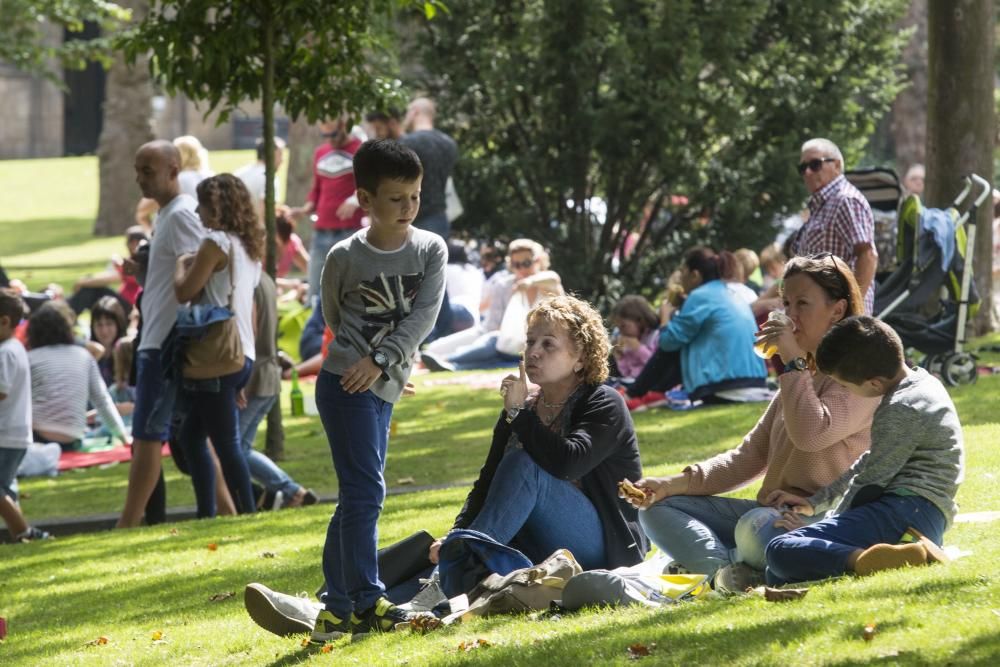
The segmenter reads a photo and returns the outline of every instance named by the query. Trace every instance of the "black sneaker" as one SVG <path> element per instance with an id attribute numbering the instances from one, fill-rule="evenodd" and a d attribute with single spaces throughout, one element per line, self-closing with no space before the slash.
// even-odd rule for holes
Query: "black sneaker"
<path id="1" fill-rule="evenodd" d="M 417 614 L 404 610 L 390 602 L 387 598 L 383 597 L 378 599 L 374 606 L 360 614 L 352 614 L 351 621 L 351 626 L 354 639 L 361 638 L 372 632 L 392 632 L 398 623 L 409 623 Z"/>
<path id="2" fill-rule="evenodd" d="M 29 528 L 15 537 L 15 542 L 23 543 L 27 543 L 38 540 L 43 540 L 52 539 L 53 537 L 50 533 L 33 526 L 29 526 Z"/>
<path id="3" fill-rule="evenodd" d="M 352 632 L 352 628 L 353 616 L 351 620 L 345 619 L 341 620 L 329 611 L 325 609 L 320 611 L 316 619 L 310 638 L 310 642 L 316 644 L 321 644 L 338 639 Z"/>

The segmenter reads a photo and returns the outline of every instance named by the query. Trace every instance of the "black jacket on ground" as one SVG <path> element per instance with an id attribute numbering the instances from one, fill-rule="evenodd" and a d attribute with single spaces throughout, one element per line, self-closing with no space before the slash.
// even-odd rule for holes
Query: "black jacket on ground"
<path id="1" fill-rule="evenodd" d="M 621 395 L 609 387 L 588 385 L 579 389 L 582 393 L 572 406 L 568 427 L 560 434 L 545 426 L 533 410 L 525 409 L 508 425 L 503 412 L 494 429 L 491 447 L 480 474 L 455 521 L 454 528 L 467 528 L 479 514 L 485 502 L 490 485 L 504 453 L 513 429 L 525 450 L 541 468 L 558 479 L 579 481 L 581 489 L 594 505 L 602 524 L 608 568 L 633 565 L 643 560 L 648 548 L 648 542 L 638 523 L 637 510 L 618 496 L 618 482 L 626 478 L 634 482 L 642 476 L 639 448 L 632 420 Z"/>

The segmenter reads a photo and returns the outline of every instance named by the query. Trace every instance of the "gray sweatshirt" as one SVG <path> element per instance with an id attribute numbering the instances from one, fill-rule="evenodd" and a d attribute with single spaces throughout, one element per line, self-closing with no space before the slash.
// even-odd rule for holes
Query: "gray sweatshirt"
<path id="1" fill-rule="evenodd" d="M 964 476 L 963 434 L 954 404 L 941 382 L 921 368 L 916 368 L 891 391 L 884 396 L 874 414 L 871 429 L 871 447 L 838 479 L 809 498 L 817 514 L 837 506 L 836 514 L 850 509 L 851 501 L 861 488 L 871 485 L 881 486 L 885 493 L 920 496 L 934 504 L 944 515 L 947 527 L 951 525 L 958 508 L 954 500 L 958 487 Z"/>
<path id="2" fill-rule="evenodd" d="M 323 365 L 324 370 L 340 376 L 357 361 L 378 349 L 387 355 L 389 364 L 384 376 L 375 382 L 371 390 L 386 402 L 396 403 L 410 374 L 412 354 L 433 328 L 444 294 L 447 251 L 444 241 L 436 234 L 411 227 L 407 241 L 396 251 L 380 251 L 367 242 L 368 229 L 363 229 L 335 245 L 327 256 L 321 276 L 322 304 L 325 321 L 335 336 Z"/>

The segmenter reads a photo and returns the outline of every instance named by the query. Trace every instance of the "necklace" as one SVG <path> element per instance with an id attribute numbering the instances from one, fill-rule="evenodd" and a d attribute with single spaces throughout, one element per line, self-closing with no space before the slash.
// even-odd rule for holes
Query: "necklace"
<path id="1" fill-rule="evenodd" d="M 539 394 L 539 399 L 544 406 L 549 410 L 555 410 L 563 407 L 567 403 L 568 398 L 562 402 L 554 403 L 549 403 L 545 400 L 544 393 L 540 391 Z"/>

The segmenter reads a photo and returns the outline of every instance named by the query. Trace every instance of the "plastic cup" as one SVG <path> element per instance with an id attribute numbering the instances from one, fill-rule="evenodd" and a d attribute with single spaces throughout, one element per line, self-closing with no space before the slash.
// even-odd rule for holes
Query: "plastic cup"
<path id="1" fill-rule="evenodd" d="M 778 351 L 777 345 L 774 341 L 764 340 L 758 340 L 754 345 L 754 352 L 761 358 L 766 360 L 772 358 Z M 770 313 L 768 317 L 768 322 L 779 322 L 787 326 L 791 326 L 791 320 L 785 315 L 783 311 L 775 310 Z"/>

